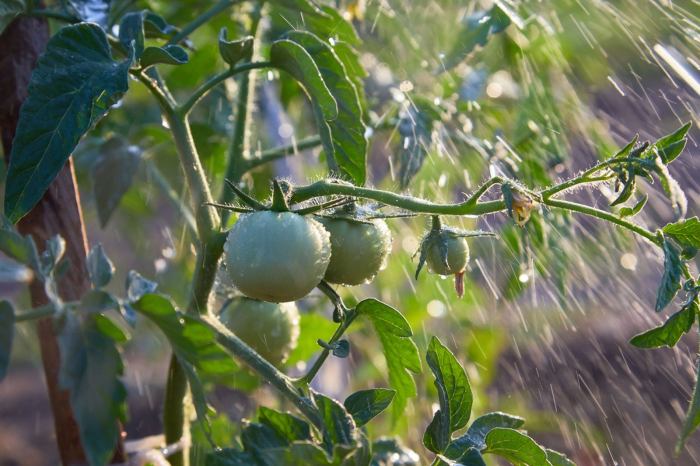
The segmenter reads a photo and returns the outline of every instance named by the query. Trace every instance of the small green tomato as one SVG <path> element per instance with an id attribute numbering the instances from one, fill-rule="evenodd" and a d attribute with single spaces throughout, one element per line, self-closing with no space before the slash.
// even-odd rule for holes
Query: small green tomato
<path id="1" fill-rule="evenodd" d="M 384 220 L 376 219 L 370 222 L 362 222 L 350 219 L 335 217 L 319 217 L 319 221 L 330 234 L 331 246 L 331 260 L 324 277 L 327 282 L 353 286 L 371 281 L 378 272 L 385 266 L 386 260 L 391 248 L 391 233 Z"/>
<path id="2" fill-rule="evenodd" d="M 420 271 L 424 260 L 428 266 L 429 270 L 433 273 L 441 275 L 454 275 L 455 279 L 455 289 L 459 297 L 462 297 L 464 293 L 464 275 L 469 259 L 469 249 L 466 239 L 456 231 L 445 228 L 445 229 L 438 227 L 431 230 L 424 238 L 421 244 L 421 260 L 418 268 L 416 272 L 416 278 Z"/>
<path id="3" fill-rule="evenodd" d="M 286 302 L 295 301 L 304 297 L 322 280 L 330 261 L 331 249 L 329 234 L 320 223 L 313 219 L 290 212 L 261 211 L 242 215 L 228 234 L 225 248 L 227 269 L 234 285 L 245 295 L 251 298 L 273 302 Z"/>
<path id="4" fill-rule="evenodd" d="M 219 316 L 223 324 L 246 343 L 271 363 L 276 366 L 283 364 L 292 350 L 296 347 L 299 334 L 299 314 L 295 303 L 273 303 L 242 297 L 232 299 L 224 308 Z"/>

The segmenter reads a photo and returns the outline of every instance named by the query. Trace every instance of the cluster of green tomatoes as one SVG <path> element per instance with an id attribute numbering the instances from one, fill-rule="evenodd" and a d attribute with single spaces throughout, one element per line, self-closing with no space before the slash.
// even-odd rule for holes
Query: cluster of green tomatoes
<path id="1" fill-rule="evenodd" d="M 345 204 L 325 215 L 305 213 L 310 209 L 291 211 L 285 201 L 279 203 L 274 194 L 272 205 L 263 208 L 261 204 L 254 204 L 256 210 L 242 213 L 228 234 L 225 246 L 225 265 L 227 278 L 243 296 L 230 299 L 221 312 L 220 318 L 231 330 L 273 364 L 280 365 L 295 346 L 299 331 L 299 314 L 294 302 L 305 297 L 323 281 L 335 285 L 354 286 L 370 282 L 385 265 L 392 246 L 392 235 L 384 219 L 366 214 L 351 200 L 340 200 Z M 461 296 L 463 292 L 463 278 L 469 258 L 469 251 L 464 232 L 442 227 L 435 216 L 432 229 L 425 235 L 421 244 L 419 265 L 416 276 L 425 262 L 431 272 L 441 275 L 454 275 L 457 293 Z"/>

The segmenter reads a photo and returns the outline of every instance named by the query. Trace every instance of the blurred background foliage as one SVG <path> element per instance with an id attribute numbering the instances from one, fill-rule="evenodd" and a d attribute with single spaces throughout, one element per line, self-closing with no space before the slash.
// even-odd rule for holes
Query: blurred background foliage
<path id="1" fill-rule="evenodd" d="M 658 137 L 688 121 L 696 122 L 689 135 L 688 153 L 670 168 L 690 199 L 688 216 L 698 215 L 697 118 L 700 64 L 700 4 L 695 0 L 539 1 L 504 2 L 511 23 L 504 31 L 497 22 L 479 30 L 491 1 L 413 0 L 335 1 L 357 32 L 360 60 L 366 71 L 367 122 L 373 126 L 369 156 L 369 183 L 439 201 L 459 201 L 490 175 L 503 174 L 536 188 L 566 177 L 610 154 L 639 133 L 644 140 Z M 671 460 L 671 450 L 692 384 L 692 349 L 686 346 L 650 353 L 628 346 L 629 337 L 663 319 L 653 312 L 654 292 L 662 269 L 659 254 L 636 238 L 595 221 L 540 209 L 523 229 L 503 215 L 445 220 L 453 226 L 493 230 L 500 238 L 470 240 L 472 255 L 464 299 L 457 299 L 450 281 L 426 275 L 415 281 L 413 255 L 428 224 L 422 217 L 390 220 L 394 241 L 389 263 L 372 284 L 341 290 L 350 303 L 372 295 L 392 304 L 408 318 L 422 353 L 431 334 L 439 335 L 466 365 L 476 395 L 475 411 L 506 410 L 527 417 L 530 434 L 575 459 L 578 464 L 697 464 L 700 444 L 692 441 L 679 460 Z M 180 304 L 184 303 L 193 269 L 192 240 L 181 214 L 161 188 L 165 178 L 177 197 L 188 196 L 173 145 L 157 107 L 143 87 L 133 81 L 127 97 L 81 144 L 75 158 L 90 243 L 102 242 L 119 272 L 112 285 L 120 290 L 129 269 L 153 279 Z M 14 369 L 0 388 L 0 458 L 16 461 L 17 444 L 46 446 L 21 464 L 46 464 L 55 458 L 43 391 L 30 389 L 40 378 L 38 352 L 30 338 L 18 338 Z M 312 111 L 298 85 L 274 72 L 257 73 L 251 141 L 253 152 L 288 144 L 316 134 Z M 136 438 L 161 432 L 159 410 L 167 364 L 167 343 L 141 329 L 126 349 L 130 404 L 129 436 Z M 190 62 L 183 66 L 160 68 L 174 95 L 185 97 L 203 78 L 226 68 L 216 47 L 219 30 L 226 26 L 230 39 L 246 35 L 252 6 L 242 1 L 191 35 Z M 194 137 L 215 193 L 221 191 L 238 93 L 236 81 L 229 80 L 195 109 L 192 119 Z M 341 398 L 358 389 L 386 385 L 386 364 L 371 329 L 357 326 L 350 333 L 351 357 L 329 361 L 314 384 L 320 391 Z M 227 445 L 242 419 L 253 414 L 257 404 L 276 405 L 274 394 L 244 372 L 232 388 L 212 387 L 215 438 Z M 419 439 L 434 410 L 435 388 L 426 372 L 417 377 L 418 395 L 398 419 L 388 412 L 368 426 L 372 436 L 399 434 L 407 445 L 424 455 Z M 318 351 L 316 339 L 332 335 L 331 304 L 320 294 L 301 301 L 301 342 L 285 366 L 288 373 L 300 374 Z M 271 175 L 305 183 L 325 175 L 321 149 L 313 148 L 256 169 L 245 182 L 257 196 L 267 197 Z M 113 0 L 112 13 L 150 8 L 175 25 L 184 25 L 208 7 L 207 2 Z M 305 23 L 305 15 L 271 5 L 262 25 L 265 42 Z M 653 228 L 675 218 L 655 186 L 644 184 L 651 208 L 635 220 Z M 106 190 L 124 194 L 110 218 L 99 216 L 95 205 Z M 132 155 L 128 169 L 99 169 L 94 162 L 114 152 Z M 584 203 L 604 205 L 613 194 L 607 185 L 594 190 L 572 194 Z M 201 447 L 192 453 L 198 461 L 206 443 L 195 423 L 194 438 Z M 18 290 L 3 287 L 2 292 L 22 299 Z"/>

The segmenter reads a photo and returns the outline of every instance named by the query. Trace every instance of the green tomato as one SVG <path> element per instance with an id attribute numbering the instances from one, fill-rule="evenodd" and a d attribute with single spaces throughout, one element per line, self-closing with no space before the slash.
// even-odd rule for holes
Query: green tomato
<path id="1" fill-rule="evenodd" d="M 469 258 L 469 249 L 466 239 L 463 237 L 451 235 L 447 233 L 442 233 L 429 243 L 427 253 L 426 262 L 430 270 L 434 273 L 442 275 L 449 275 L 460 274 L 465 271 Z M 445 250 L 447 254 L 444 256 Z"/>
<path id="2" fill-rule="evenodd" d="M 295 303 L 273 303 L 242 297 L 232 299 L 224 308 L 219 316 L 222 323 L 243 341 L 274 365 L 279 366 L 285 361 L 292 350 L 296 347 L 299 334 L 299 314 Z"/>
<path id="3" fill-rule="evenodd" d="M 229 233 L 225 247 L 227 269 L 234 285 L 245 295 L 252 298 L 273 302 L 286 302 L 295 301 L 304 297 L 322 280 L 330 261 L 331 249 L 329 235 L 320 223 L 312 219 L 290 212 L 261 211 L 243 215 L 238 220 Z"/>
<path id="4" fill-rule="evenodd" d="M 375 220 L 371 222 L 360 222 L 349 219 L 320 217 L 319 220 L 330 234 L 331 246 L 331 260 L 324 277 L 328 282 L 346 285 L 357 285 L 371 281 L 380 269 L 385 266 L 386 260 L 391 248 L 392 237 L 389 229 L 383 220 Z"/>

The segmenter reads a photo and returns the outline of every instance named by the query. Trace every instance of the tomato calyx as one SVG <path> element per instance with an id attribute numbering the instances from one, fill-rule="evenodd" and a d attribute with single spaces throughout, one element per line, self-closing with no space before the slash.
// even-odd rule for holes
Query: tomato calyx
<path id="1" fill-rule="evenodd" d="M 529 220 L 532 212 L 538 205 L 538 195 L 521 186 L 517 186 L 511 182 L 503 184 L 501 187 L 503 198 L 508 214 L 519 227 L 523 227 Z"/>
<path id="2" fill-rule="evenodd" d="M 416 280 L 426 263 L 431 272 L 441 275 L 455 275 L 455 290 L 458 296 L 462 297 L 464 293 L 464 275 L 469 258 L 469 250 L 465 238 L 470 237 L 495 237 L 493 233 L 480 230 L 473 231 L 457 229 L 443 226 L 439 216 L 433 216 L 431 228 L 423 238 L 416 254 L 420 253 L 419 259 L 415 275 Z"/>

